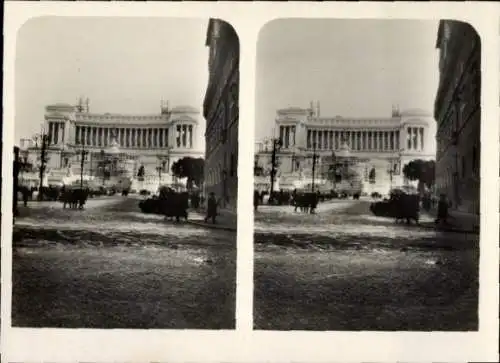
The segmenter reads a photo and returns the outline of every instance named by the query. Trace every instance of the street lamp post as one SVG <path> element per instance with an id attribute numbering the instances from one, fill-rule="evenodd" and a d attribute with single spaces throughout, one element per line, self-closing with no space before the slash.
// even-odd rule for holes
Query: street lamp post
<path id="1" fill-rule="evenodd" d="M 81 152 L 81 163 L 80 168 L 81 166 L 80 175 L 80 188 L 83 189 L 83 174 L 85 158 L 88 153 L 89 152 L 84 149 L 82 149 Z"/>
<path id="2" fill-rule="evenodd" d="M 282 144 L 280 139 L 276 138 L 272 140 L 273 144 L 272 154 L 271 161 L 271 173 L 270 178 L 271 176 L 270 195 L 269 202 L 273 202 L 274 185 L 275 177 L 277 172 L 276 170 L 277 166 L 276 159 L 276 154 L 279 150 L 280 149 Z"/>
<path id="3" fill-rule="evenodd" d="M 313 143 L 313 154 L 312 159 L 313 157 L 312 164 L 312 186 L 311 190 L 314 194 L 315 186 L 315 176 L 316 158 L 317 158 L 316 151 L 316 143 Z"/>
<path id="4" fill-rule="evenodd" d="M 41 155 L 40 160 L 39 179 L 39 183 L 38 200 L 42 200 L 43 198 L 42 187 L 43 189 L 43 180 L 47 162 L 46 151 L 47 145 L 49 141 L 49 136 L 43 132 L 42 133 L 39 138 L 41 143 Z"/>
<path id="5" fill-rule="evenodd" d="M 393 186 L 393 179 L 394 169 L 393 162 L 392 159 L 389 163 L 387 171 L 389 175 L 390 181 L 390 191 L 392 190 Z"/>

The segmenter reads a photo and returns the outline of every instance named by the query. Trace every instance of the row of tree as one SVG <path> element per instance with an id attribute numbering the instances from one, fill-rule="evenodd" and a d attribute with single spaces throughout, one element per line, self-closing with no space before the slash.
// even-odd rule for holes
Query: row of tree
<path id="1" fill-rule="evenodd" d="M 199 187 L 203 186 L 204 178 L 204 158 L 199 158 L 185 157 L 180 159 L 173 163 L 171 167 L 171 171 L 174 176 L 178 178 L 187 178 L 187 184 L 186 186 L 188 190 L 192 189 L 195 185 Z M 145 174 L 145 168 L 142 164 L 138 169 L 137 176 L 140 179 L 144 178 Z"/>
<path id="2" fill-rule="evenodd" d="M 419 159 L 415 159 L 405 165 L 402 171 L 405 178 L 411 181 L 418 181 L 420 189 L 424 186 L 431 189 L 435 182 L 435 161 L 430 159 L 430 161 Z M 254 176 L 267 176 L 266 170 L 255 161 L 254 162 Z M 343 178 L 354 178 L 358 176 L 355 170 L 349 167 L 348 170 L 343 173 Z M 371 184 L 374 184 L 376 180 L 376 172 L 374 167 L 369 171 L 368 179 Z M 328 178 L 331 180 L 336 180 L 339 176 L 336 170 L 331 168 L 328 172 Z"/>

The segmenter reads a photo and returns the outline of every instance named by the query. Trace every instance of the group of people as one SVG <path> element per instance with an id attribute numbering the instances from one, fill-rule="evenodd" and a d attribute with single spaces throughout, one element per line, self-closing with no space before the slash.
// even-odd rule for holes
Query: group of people
<path id="1" fill-rule="evenodd" d="M 319 191 L 315 192 L 302 192 L 295 189 L 291 192 L 285 191 L 274 192 L 269 197 L 269 204 L 280 205 L 290 205 L 294 207 L 295 212 L 299 211 L 313 214 L 321 198 L 321 195 Z M 254 207 L 254 211 L 257 211 L 259 205 L 263 204 L 263 198 L 268 193 L 254 190 L 253 203 Z"/>

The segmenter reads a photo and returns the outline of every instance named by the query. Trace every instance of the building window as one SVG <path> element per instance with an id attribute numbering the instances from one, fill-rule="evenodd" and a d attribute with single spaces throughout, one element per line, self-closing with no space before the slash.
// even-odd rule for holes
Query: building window
<path id="1" fill-rule="evenodd" d="M 480 174 L 479 173 L 479 157 L 478 148 L 475 144 L 473 147 L 472 154 L 472 171 L 474 175 Z"/>
<path id="2" fill-rule="evenodd" d="M 407 149 L 410 150 L 411 150 L 412 146 L 412 132 L 411 128 L 408 128 L 407 131 Z"/>

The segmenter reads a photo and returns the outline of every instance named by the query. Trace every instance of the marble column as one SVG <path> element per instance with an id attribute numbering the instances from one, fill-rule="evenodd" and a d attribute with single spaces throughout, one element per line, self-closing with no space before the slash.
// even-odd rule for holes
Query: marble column
<path id="1" fill-rule="evenodd" d="M 56 123 L 52 122 L 50 124 L 52 128 L 52 138 L 51 143 L 53 144 L 57 144 L 57 139 L 58 133 L 56 125 Z"/>
<path id="2" fill-rule="evenodd" d="M 424 142 L 425 142 L 424 136 L 424 132 L 425 132 L 424 128 L 420 128 L 420 132 L 421 146 L 421 150 L 423 151 L 425 146 Z"/>
<path id="3" fill-rule="evenodd" d="M 84 126 L 80 126 L 79 129 L 80 129 L 79 138 L 79 144 L 81 145 L 85 145 L 85 133 L 86 131 Z"/>
<path id="4" fill-rule="evenodd" d="M 193 125 L 190 125 L 189 128 L 189 147 L 192 148 L 193 148 L 193 144 L 194 140 L 193 135 Z"/>
<path id="5" fill-rule="evenodd" d="M 412 128 L 412 144 L 413 150 L 417 150 L 417 139 L 416 128 Z"/>

